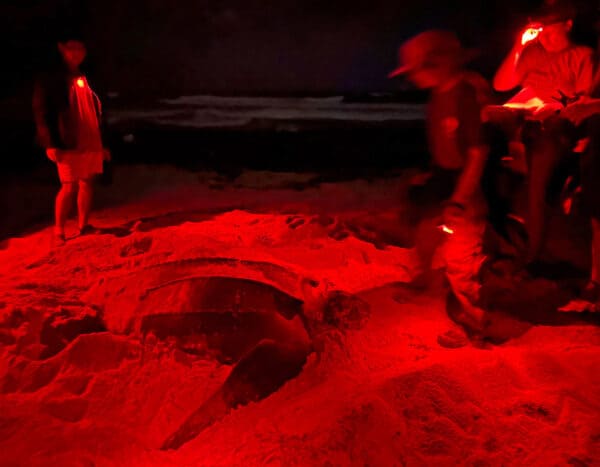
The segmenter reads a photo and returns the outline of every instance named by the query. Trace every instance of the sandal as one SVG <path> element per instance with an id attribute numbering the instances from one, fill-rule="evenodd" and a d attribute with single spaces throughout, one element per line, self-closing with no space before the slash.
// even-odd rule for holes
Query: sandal
<path id="1" fill-rule="evenodd" d="M 53 238 L 53 246 L 57 247 L 64 246 L 66 242 L 65 234 L 61 233 L 55 232 Z"/>
<path id="2" fill-rule="evenodd" d="M 454 349 L 461 348 L 467 346 L 470 342 L 468 337 L 466 333 L 462 330 L 455 329 L 451 329 L 442 334 L 438 335 L 437 340 L 438 344 L 443 348 Z"/>
<path id="3" fill-rule="evenodd" d="M 82 227 L 79 228 L 78 235 L 79 236 L 89 235 L 97 233 L 97 229 L 91 225 L 87 224 Z"/>

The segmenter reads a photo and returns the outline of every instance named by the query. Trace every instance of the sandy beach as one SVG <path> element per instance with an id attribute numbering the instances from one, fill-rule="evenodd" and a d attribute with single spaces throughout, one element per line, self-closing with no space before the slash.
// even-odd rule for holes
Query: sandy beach
<path id="1" fill-rule="evenodd" d="M 116 170 L 112 190 L 100 191 L 99 202 L 107 206 L 94 213 L 93 221 L 101 233 L 69 240 L 61 249 L 51 249 L 51 228 L 45 226 L 4 242 L 0 255 L 0 336 L 2 340 L 0 367 L 0 448 L 3 465 L 435 465 L 595 465 L 600 462 L 600 381 L 595 370 L 600 362 L 600 334 L 598 326 L 582 320 L 559 326 L 529 325 L 522 334 L 498 346 L 449 350 L 439 346 L 436 337 L 454 326 L 445 312 L 447 289 L 440 275 L 424 287 L 412 287 L 411 253 L 400 207 L 406 185 L 404 177 L 309 184 L 312 174 L 246 172 L 225 185 L 215 173 L 195 173 L 171 167 L 129 166 Z M 189 275 L 226 275 L 267 283 L 285 292 L 294 293 L 289 277 L 317 281 L 319 290 L 344 290 L 369 303 L 370 319 L 362 329 L 333 332 L 325 338 L 321 351 L 311 354 L 301 373 L 268 398 L 236 409 L 176 451 L 158 451 L 158 447 L 173 430 L 220 386 L 233 368 L 206 354 L 185 352 L 172 342 L 146 341 L 123 324 L 135 319 L 135 306 L 125 307 L 113 285 L 122 284 L 123 296 L 153 286 L 141 280 L 151 270 L 161 271 L 150 279 L 162 282 Z M 225 269 L 213 259 L 230 258 Z M 104 306 L 98 300 L 98 290 L 106 294 Z M 67 238 L 76 227 L 67 225 Z"/>

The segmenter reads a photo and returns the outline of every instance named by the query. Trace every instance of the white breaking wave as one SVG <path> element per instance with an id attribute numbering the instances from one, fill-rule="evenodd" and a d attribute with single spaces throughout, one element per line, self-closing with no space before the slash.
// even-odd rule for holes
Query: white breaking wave
<path id="1" fill-rule="evenodd" d="M 197 95 L 160 100 L 156 109 L 131 109 L 113 112 L 110 118 L 111 123 L 129 120 L 140 120 L 154 123 L 199 128 L 241 127 L 256 121 L 272 121 L 278 124 L 286 122 L 317 121 L 378 122 L 406 120 L 422 120 L 425 112 L 423 104 L 395 103 L 354 103 L 344 102 L 343 97 L 338 96 L 325 98 L 227 97 L 204 95 Z"/>

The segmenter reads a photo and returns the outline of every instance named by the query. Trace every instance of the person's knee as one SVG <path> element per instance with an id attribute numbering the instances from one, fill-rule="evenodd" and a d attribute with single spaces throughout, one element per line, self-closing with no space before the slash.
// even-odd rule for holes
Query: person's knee
<path id="1" fill-rule="evenodd" d="M 92 191 L 92 184 L 91 180 L 83 179 L 85 180 L 79 180 L 78 184 L 80 192 L 84 192 L 89 193 Z"/>
<path id="2" fill-rule="evenodd" d="M 577 130 L 573 123 L 566 119 L 558 116 L 556 117 L 552 117 L 544 122 L 544 129 L 542 133 L 543 137 L 543 141 L 546 145 L 550 146 L 553 151 L 557 153 L 564 153 L 572 150 L 577 140 Z"/>
<path id="3" fill-rule="evenodd" d="M 76 184 L 71 182 L 63 182 L 61 186 L 60 193 L 61 195 L 66 196 L 72 196 L 76 191 Z"/>
<path id="4" fill-rule="evenodd" d="M 92 188 L 92 181 L 86 178 L 78 181 L 79 187 L 87 190 L 91 190 Z"/>
<path id="5" fill-rule="evenodd" d="M 555 134 L 557 133 L 570 134 L 574 133 L 575 129 L 575 125 L 569 120 L 563 117 L 559 116 L 552 116 L 545 120 L 543 126 L 546 133 Z"/>

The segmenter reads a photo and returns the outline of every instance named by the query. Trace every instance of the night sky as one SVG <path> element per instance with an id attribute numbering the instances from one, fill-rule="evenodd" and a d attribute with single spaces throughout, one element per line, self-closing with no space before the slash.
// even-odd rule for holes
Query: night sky
<path id="1" fill-rule="evenodd" d="M 202 92 L 227 93 L 329 93 L 392 90 L 397 84 L 388 82 L 385 75 L 395 65 L 397 45 L 411 35 L 428 27 L 448 27 L 456 30 L 466 45 L 480 47 L 485 51 L 473 65 L 489 77 L 511 43 L 516 29 L 540 0 L 510 0 L 490 2 L 460 0 L 456 2 L 423 0 L 409 2 L 400 0 L 343 1 L 339 0 L 223 0 L 218 2 L 203 0 L 86 0 L 48 0 L 4 0 L 0 8 L 2 42 L 7 49 L 2 77 L 2 97 L 10 97 L 27 85 L 36 71 L 51 62 L 54 32 L 62 27 L 84 30 L 91 51 L 89 63 L 98 79 L 110 90 L 151 95 Z M 578 32 L 584 40 L 590 42 L 589 25 L 583 20 Z M 589 11 L 581 17 L 589 19 L 593 1 L 581 2 Z"/>

